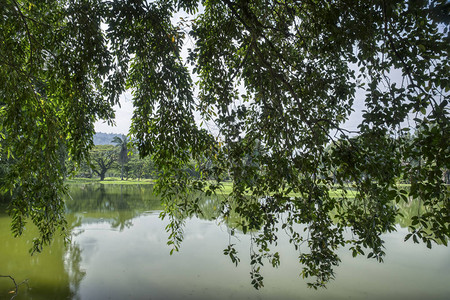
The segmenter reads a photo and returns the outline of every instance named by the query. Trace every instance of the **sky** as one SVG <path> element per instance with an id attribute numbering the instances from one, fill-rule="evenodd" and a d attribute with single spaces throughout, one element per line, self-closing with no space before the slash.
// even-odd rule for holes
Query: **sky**
<path id="1" fill-rule="evenodd" d="M 120 134 L 128 134 L 129 129 L 131 125 L 131 119 L 133 114 L 133 110 L 132 97 L 130 92 L 127 92 L 120 96 L 120 108 L 118 104 L 114 106 L 115 113 L 116 119 L 115 117 L 116 126 L 110 126 L 104 121 L 98 121 L 94 124 L 96 132 L 111 133 Z"/>
<path id="2" fill-rule="evenodd" d="M 129 129 L 131 125 L 131 120 L 133 113 L 133 107 L 131 91 L 127 91 L 122 95 L 120 97 L 120 104 L 113 107 L 115 111 L 116 119 L 115 117 L 116 126 L 109 126 L 106 122 L 102 121 L 98 121 L 94 124 L 96 132 L 110 133 L 123 134 L 128 134 Z M 181 10 L 180 12 L 174 14 L 172 18 L 172 23 L 175 24 L 179 22 L 181 18 L 188 19 L 192 19 L 196 16 L 189 15 Z M 185 61 L 188 54 L 187 48 L 193 48 L 193 40 L 187 38 L 184 42 L 183 48 L 181 52 L 181 56 Z M 203 7 L 200 5 L 199 13 L 203 12 Z M 196 81 L 196 77 L 192 76 L 193 81 Z M 189 28 L 184 29 L 189 31 Z"/>
<path id="3" fill-rule="evenodd" d="M 116 116 L 115 120 L 116 126 L 109 126 L 105 121 L 98 121 L 94 123 L 96 132 L 123 134 L 127 134 L 131 125 L 131 120 L 133 113 L 133 107 L 131 91 L 126 91 L 120 98 L 120 105 L 113 106 Z M 354 111 L 349 117 L 348 120 L 340 127 L 352 131 L 357 131 L 357 126 L 361 123 L 363 111 L 365 108 L 364 97 L 365 99 L 365 91 L 360 89 L 356 91 L 353 107 Z M 181 52 L 181 56 L 185 61 L 188 54 L 187 48 L 194 48 L 194 43 L 190 38 L 186 38 L 183 48 Z M 188 19 L 194 18 L 196 16 L 191 16 L 183 12 L 179 12 L 172 17 L 172 21 L 175 25 L 181 18 Z M 400 83 L 402 77 L 400 72 L 394 71 L 389 74 L 392 82 Z M 192 74 L 192 69 L 189 65 L 188 67 L 191 71 L 193 81 L 196 82 L 198 79 L 195 74 Z M 359 71 L 356 65 L 350 67 L 358 73 Z M 197 92 L 194 87 L 194 97 Z M 200 11 L 204 10 L 201 6 Z M 187 32 L 190 29 L 186 28 Z"/>
<path id="4" fill-rule="evenodd" d="M 128 134 L 129 129 L 131 125 L 131 119 L 133 114 L 133 110 L 132 97 L 130 91 L 120 97 L 120 101 L 121 105 L 116 105 L 113 107 L 115 111 L 116 118 L 115 119 L 116 126 L 110 126 L 104 121 L 99 121 L 95 122 L 95 131 L 98 132 L 108 133 L 123 134 Z M 354 111 L 347 122 L 343 126 L 343 128 L 354 131 L 356 130 L 362 119 L 362 111 L 364 108 L 364 101 L 361 101 L 362 98 L 357 96 L 353 107 Z"/>
<path id="5" fill-rule="evenodd" d="M 104 121 L 99 121 L 95 122 L 95 131 L 98 132 L 108 133 L 123 134 L 128 134 L 129 129 L 131 125 L 131 121 L 133 114 L 133 109 L 132 96 L 130 91 L 126 91 L 123 95 L 120 96 L 120 106 L 116 104 L 113 108 L 115 111 L 115 126 L 110 126 Z M 364 92 L 360 90 L 356 93 L 353 107 L 354 111 L 350 116 L 348 120 L 343 124 L 342 128 L 352 131 L 356 131 L 358 126 L 362 120 L 362 110 L 365 109 L 364 98 Z"/>

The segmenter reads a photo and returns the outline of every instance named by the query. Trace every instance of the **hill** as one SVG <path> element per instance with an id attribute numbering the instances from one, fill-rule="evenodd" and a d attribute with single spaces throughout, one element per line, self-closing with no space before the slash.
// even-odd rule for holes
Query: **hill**
<path id="1" fill-rule="evenodd" d="M 123 138 L 123 136 L 122 134 L 118 134 L 108 133 L 99 132 L 94 135 L 94 144 L 97 145 L 110 145 L 114 144 L 112 142 L 113 138 L 117 136 L 121 138 Z"/>

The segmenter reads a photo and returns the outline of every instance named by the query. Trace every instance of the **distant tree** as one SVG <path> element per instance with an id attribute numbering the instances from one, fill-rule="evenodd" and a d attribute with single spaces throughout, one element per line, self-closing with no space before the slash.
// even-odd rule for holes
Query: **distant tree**
<path id="1" fill-rule="evenodd" d="M 141 158 L 137 155 L 132 155 L 129 160 L 128 165 L 130 169 L 129 172 L 131 173 L 133 177 L 138 179 L 139 180 L 142 178 L 148 178 L 152 177 L 155 171 L 154 166 L 152 162 L 150 157 L 146 156 L 148 157 Z"/>
<path id="2" fill-rule="evenodd" d="M 91 152 L 91 158 L 92 162 L 93 172 L 100 176 L 100 180 L 104 180 L 107 171 L 114 167 L 114 164 L 117 163 L 118 157 L 118 152 L 116 148 L 110 145 L 99 145 L 95 146 Z"/>
<path id="3" fill-rule="evenodd" d="M 118 160 L 121 166 L 121 180 L 123 180 L 124 173 L 125 169 L 125 165 L 128 161 L 129 160 L 128 155 L 128 141 L 129 143 L 127 136 L 123 135 L 122 134 L 122 138 L 117 136 L 112 139 L 112 143 L 114 143 L 119 149 L 119 151 Z"/>

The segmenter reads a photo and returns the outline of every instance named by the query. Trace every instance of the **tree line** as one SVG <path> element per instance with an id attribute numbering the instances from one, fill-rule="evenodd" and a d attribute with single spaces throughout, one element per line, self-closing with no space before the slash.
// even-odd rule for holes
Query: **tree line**
<path id="1" fill-rule="evenodd" d="M 139 180 L 144 179 L 155 178 L 157 172 L 149 156 L 141 159 L 135 149 L 131 149 L 126 136 L 119 137 L 117 136 L 111 140 L 109 145 L 94 145 L 90 152 L 90 160 L 82 163 L 75 167 L 68 161 L 66 162 L 68 168 L 76 168 L 74 176 L 84 178 L 98 178 L 103 181 L 108 174 L 111 177 L 119 177 L 123 180 L 127 180 L 130 178 Z"/>

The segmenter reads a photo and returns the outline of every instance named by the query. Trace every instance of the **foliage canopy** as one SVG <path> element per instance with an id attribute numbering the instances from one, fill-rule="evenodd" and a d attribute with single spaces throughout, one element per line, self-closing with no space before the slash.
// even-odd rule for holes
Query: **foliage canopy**
<path id="1" fill-rule="evenodd" d="M 124 89 L 131 89 L 135 108 L 131 132 L 141 156 L 151 156 L 160 173 L 156 189 L 162 195 L 165 208 L 163 215 L 170 218 L 170 240 L 176 250 L 181 242 L 183 217 L 202 213 L 192 192 L 199 190 L 211 196 L 220 186 L 220 182 L 229 177 L 233 182 L 233 191 L 220 202 L 221 219 L 225 220 L 232 211 L 240 216 L 242 230 L 252 232 L 254 245 L 252 249 L 252 279 L 255 287 L 263 286 L 259 268 L 265 257 L 275 266 L 279 264 L 279 254 L 270 252 L 270 245 L 276 242 L 279 228 L 284 230 L 296 248 L 302 249 L 299 258 L 304 267 L 302 276 L 315 278 L 312 287 L 322 286 L 333 277 L 333 267 L 339 263 L 335 248 L 348 244 L 356 256 L 369 248 L 368 256 L 381 260 L 384 254 L 381 233 L 393 230 L 397 211 L 394 201 L 408 201 L 407 197 L 421 202 L 427 212 L 417 216 L 412 223 L 410 236 L 431 246 L 431 241 L 447 242 L 450 230 L 450 210 L 449 191 L 442 181 L 443 173 L 450 168 L 449 131 L 449 3 L 444 0 L 387 1 L 383 0 L 361 1 L 346 0 L 326 1 L 213 0 L 209 1 L 177 0 L 142 1 L 62 0 L 0 0 L 0 41 L 1 149 L 11 161 L 2 188 L 12 193 L 11 209 L 13 234 L 20 235 L 28 217 L 38 226 L 41 236 L 35 240 L 34 251 L 49 242 L 58 228 L 65 228 L 64 206 L 61 196 L 66 190 L 63 181 L 65 156 L 76 162 L 86 159 L 92 145 L 93 123 L 100 118 L 113 123 L 113 106 Z M 353 133 L 342 126 L 351 113 L 354 101 L 364 101 L 365 109 L 361 123 Z M 330 190 L 347 187 L 349 182 L 357 193 L 354 199 L 345 195 L 330 197 Z M 395 186 L 401 175 L 412 179 L 409 195 Z M 196 161 L 200 178 L 193 178 L 184 170 L 191 161 Z M 181 54 L 187 40 L 193 43 L 186 60 Z M 231 243 L 225 253 L 238 262 Z M 172 17 L 180 10 L 187 14 L 176 23 Z M 216 130 L 209 130 L 198 121 L 214 123 Z M 298 223 L 306 224 L 307 232 L 296 232 Z M 343 238 L 345 228 L 352 232 L 351 238 Z M 188 66 L 197 77 L 195 84 Z"/>

